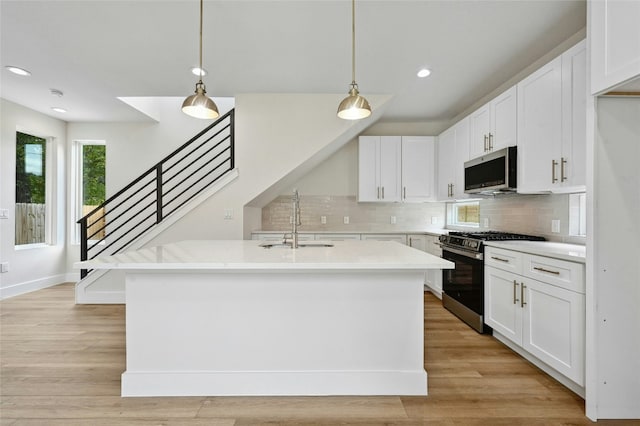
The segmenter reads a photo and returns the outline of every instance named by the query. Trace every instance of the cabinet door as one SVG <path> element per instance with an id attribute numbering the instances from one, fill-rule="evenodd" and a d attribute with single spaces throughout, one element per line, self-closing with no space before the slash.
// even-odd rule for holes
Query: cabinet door
<path id="1" fill-rule="evenodd" d="M 491 267 L 485 267 L 485 315 L 484 322 L 498 332 L 519 345 L 522 345 L 522 314 L 523 310 L 520 304 L 520 276 Z"/>
<path id="2" fill-rule="evenodd" d="M 438 174 L 437 183 L 437 199 L 440 201 L 446 201 L 451 199 L 451 186 L 453 183 L 454 178 L 453 169 L 453 161 L 456 150 L 456 131 L 455 127 L 451 127 L 438 136 L 437 147 L 437 170 Z"/>
<path id="3" fill-rule="evenodd" d="M 379 201 L 379 168 L 380 146 L 380 137 L 374 136 L 362 136 L 359 138 L 358 167 L 358 174 L 359 178 L 358 187 L 358 201 L 362 202 Z"/>
<path id="4" fill-rule="evenodd" d="M 384 136 L 380 138 L 380 170 L 379 174 L 380 178 L 379 182 L 381 190 L 381 201 L 390 202 L 401 201 L 401 137 L 397 136 Z"/>
<path id="5" fill-rule="evenodd" d="M 426 243 L 427 245 L 426 237 L 423 235 L 407 235 L 408 245 L 413 248 L 426 252 L 427 250 Z"/>
<path id="6" fill-rule="evenodd" d="M 470 158 L 475 158 L 480 156 L 489 151 L 489 134 L 491 130 L 490 105 L 488 104 L 473 112 L 469 117 L 469 154 Z"/>
<path id="7" fill-rule="evenodd" d="M 524 309 L 522 345 L 524 349 L 549 365 L 581 386 L 584 385 L 585 327 L 585 295 L 570 291 L 529 279 L 524 279 L 523 283 Z"/>
<path id="8" fill-rule="evenodd" d="M 532 74 L 517 85 L 518 147 L 518 192 L 530 193 L 551 191 L 553 186 L 559 184 L 562 134 L 562 57 L 558 57 Z"/>
<path id="9" fill-rule="evenodd" d="M 560 176 L 563 192 L 573 192 L 585 189 L 586 182 L 586 128 L 586 96 L 587 92 L 586 69 L 586 39 L 562 54 L 562 70 L 563 134 Z"/>
<path id="10" fill-rule="evenodd" d="M 403 244 L 407 245 L 407 239 L 405 234 L 361 234 L 361 239 L 364 240 L 390 241 L 394 241 Z"/>
<path id="11" fill-rule="evenodd" d="M 496 150 L 510 146 L 515 146 L 517 143 L 517 91 L 516 86 L 514 86 L 503 93 L 490 102 L 491 110 L 491 127 L 488 139 L 489 151 Z"/>
<path id="12" fill-rule="evenodd" d="M 434 185 L 435 175 L 434 171 L 435 159 L 435 137 L 402 137 L 402 199 L 406 202 L 421 202 L 435 200 L 434 191 Z"/>
<path id="13" fill-rule="evenodd" d="M 456 199 L 461 199 L 468 198 L 468 195 L 464 193 L 464 163 L 470 159 L 469 153 L 470 133 L 469 119 L 465 118 L 454 125 L 455 133 L 455 151 L 452 164 L 453 184 L 452 188 L 453 198 Z"/>
<path id="14" fill-rule="evenodd" d="M 640 1 L 608 0 L 606 1 L 592 1 L 586 2 L 590 11 L 589 15 L 591 32 L 591 93 L 595 95 L 613 88 L 617 85 L 640 75 L 640 12 Z"/>

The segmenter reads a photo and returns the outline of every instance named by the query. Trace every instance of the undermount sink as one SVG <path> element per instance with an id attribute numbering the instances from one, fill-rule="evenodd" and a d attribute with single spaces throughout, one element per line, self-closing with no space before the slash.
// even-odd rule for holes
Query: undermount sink
<path id="1" fill-rule="evenodd" d="M 313 241 L 298 241 L 298 248 L 313 247 L 332 247 L 335 245 L 328 241 L 311 240 Z M 280 242 L 263 242 L 258 246 L 269 249 L 274 248 L 284 248 L 291 249 L 291 245 Z"/>

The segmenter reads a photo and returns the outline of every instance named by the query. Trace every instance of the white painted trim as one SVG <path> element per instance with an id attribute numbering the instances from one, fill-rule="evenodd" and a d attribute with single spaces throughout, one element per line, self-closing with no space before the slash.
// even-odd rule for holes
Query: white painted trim
<path id="1" fill-rule="evenodd" d="M 68 282 L 69 274 L 60 274 L 20 283 L 5 287 L 0 289 L 0 300 L 6 299 L 53 286 Z"/>
<path id="2" fill-rule="evenodd" d="M 122 374 L 121 393 L 122 397 L 194 396 L 257 396 L 277 396 L 300 395 L 318 396 L 325 395 L 408 395 L 423 396 L 427 394 L 427 372 L 423 371 L 290 371 L 271 372 L 267 371 L 201 372 L 126 372 Z"/>

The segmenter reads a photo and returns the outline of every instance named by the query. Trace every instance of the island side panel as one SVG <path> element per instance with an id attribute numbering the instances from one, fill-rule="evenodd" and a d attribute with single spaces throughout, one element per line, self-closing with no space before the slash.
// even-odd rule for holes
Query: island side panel
<path id="1" fill-rule="evenodd" d="M 199 272 L 183 273 L 130 271 L 126 278 L 126 313 L 127 369 L 122 378 L 122 396 L 246 395 L 426 395 L 427 381 L 423 358 L 423 272 L 417 271 L 242 273 Z"/>

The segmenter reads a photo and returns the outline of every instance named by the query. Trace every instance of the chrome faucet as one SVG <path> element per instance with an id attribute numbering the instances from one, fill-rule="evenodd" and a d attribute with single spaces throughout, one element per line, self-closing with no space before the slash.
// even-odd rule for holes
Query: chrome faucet
<path id="1" fill-rule="evenodd" d="M 301 224 L 300 215 L 299 194 L 296 188 L 293 192 L 292 203 L 292 229 L 291 234 L 284 234 L 283 243 L 290 245 L 292 249 L 298 249 L 298 228 Z M 290 235 L 290 239 L 286 237 Z"/>

